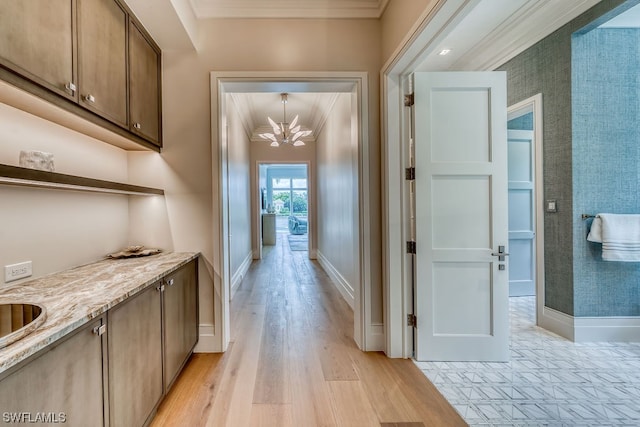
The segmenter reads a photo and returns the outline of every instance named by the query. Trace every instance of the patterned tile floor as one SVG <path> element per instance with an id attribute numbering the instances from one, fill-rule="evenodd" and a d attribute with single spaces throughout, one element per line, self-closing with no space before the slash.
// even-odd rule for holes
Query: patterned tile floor
<path id="1" fill-rule="evenodd" d="M 510 307 L 511 331 L 511 361 L 506 363 L 454 362 L 415 362 L 419 367 L 471 426 L 591 426 L 595 427 L 618 426 L 640 427 L 640 343 L 574 343 L 535 326 L 535 297 L 511 298 Z"/>

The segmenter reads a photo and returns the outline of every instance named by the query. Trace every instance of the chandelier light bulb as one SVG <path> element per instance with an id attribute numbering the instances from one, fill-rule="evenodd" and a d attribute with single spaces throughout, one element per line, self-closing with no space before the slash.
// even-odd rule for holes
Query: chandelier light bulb
<path id="1" fill-rule="evenodd" d="M 298 124 L 299 115 L 295 116 L 291 123 L 288 123 L 286 119 L 286 105 L 288 101 L 288 93 L 281 93 L 281 101 L 283 105 L 283 121 L 279 123 L 274 120 L 270 117 L 267 117 L 268 122 L 274 132 L 259 133 L 259 137 L 271 142 L 270 146 L 275 147 L 285 144 L 290 144 L 294 146 L 304 146 L 305 144 L 300 138 L 308 136 L 312 134 L 311 130 L 302 131 L 302 126 Z"/>

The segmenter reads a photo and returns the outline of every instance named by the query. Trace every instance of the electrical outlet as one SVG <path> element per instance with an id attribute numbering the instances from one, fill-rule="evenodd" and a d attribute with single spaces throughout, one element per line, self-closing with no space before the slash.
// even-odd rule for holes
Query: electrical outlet
<path id="1" fill-rule="evenodd" d="M 5 281 L 6 283 L 27 277 L 32 276 L 32 261 L 28 261 L 20 263 L 5 266 Z"/>

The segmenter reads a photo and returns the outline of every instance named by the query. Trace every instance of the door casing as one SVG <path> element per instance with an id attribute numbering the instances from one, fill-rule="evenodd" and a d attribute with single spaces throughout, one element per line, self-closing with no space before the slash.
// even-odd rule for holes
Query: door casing
<path id="1" fill-rule="evenodd" d="M 534 182 L 535 190 L 534 198 L 535 212 L 535 254 L 536 324 L 539 325 L 543 317 L 543 313 L 545 301 L 544 238 L 544 203 L 543 176 L 543 103 L 542 94 L 540 93 L 508 107 L 507 111 L 508 115 L 508 120 L 512 118 L 529 112 L 533 112 L 534 130 L 534 162 L 535 178 Z"/>
<path id="2" fill-rule="evenodd" d="M 384 336 L 371 321 L 371 282 L 370 219 L 369 209 L 363 208 L 370 205 L 369 158 L 369 121 L 368 78 L 366 72 L 258 72 L 224 71 L 210 73 L 211 99 L 212 163 L 218 170 L 212 174 L 213 202 L 213 215 L 214 267 L 214 320 L 215 324 L 213 352 L 225 352 L 230 342 L 230 279 L 228 229 L 228 141 L 226 137 L 226 94 L 234 92 L 271 92 L 276 85 L 281 92 L 311 91 L 348 92 L 355 97 L 358 110 L 358 141 L 359 147 L 358 170 L 358 201 L 359 279 L 355 285 L 354 328 L 354 340 L 361 349 L 368 351 L 384 351 Z"/>
<path id="3" fill-rule="evenodd" d="M 411 87 L 406 83 L 413 71 L 434 71 L 422 64 L 428 55 L 441 48 L 439 44 L 444 38 L 476 4 L 479 0 L 440 0 L 433 8 L 419 18 L 409 37 L 383 67 L 381 73 L 382 127 L 381 132 L 384 175 L 383 190 L 383 207 L 384 303 L 385 345 L 387 357 L 411 358 L 413 351 L 413 328 L 407 325 L 407 314 L 413 312 L 411 282 L 406 253 L 406 221 L 409 196 L 404 179 L 404 168 L 409 166 L 409 142 L 410 134 L 406 126 L 408 113 L 404 105 L 404 95 L 410 93 Z M 540 320 L 543 307 L 544 281 L 542 242 L 537 240 L 537 316 Z M 500 52 L 500 56 L 492 56 L 491 64 L 501 64 L 518 53 L 521 45 L 512 43 L 511 48 Z M 459 70 L 460 71 L 492 71 L 488 67 Z M 540 222 L 537 227 L 538 237 L 542 240 L 543 228 Z M 542 177 L 542 161 L 536 162 L 541 171 L 538 176 Z M 542 118 L 536 121 L 542 127 Z M 538 191 L 542 192 L 542 185 L 538 185 Z M 542 215 L 538 215 L 538 221 L 542 221 Z M 522 45 L 528 41 L 523 39 Z"/>

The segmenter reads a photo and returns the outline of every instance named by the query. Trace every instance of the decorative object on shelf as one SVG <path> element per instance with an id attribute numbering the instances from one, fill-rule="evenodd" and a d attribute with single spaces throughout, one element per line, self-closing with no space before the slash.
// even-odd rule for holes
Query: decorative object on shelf
<path id="1" fill-rule="evenodd" d="M 130 246 L 126 248 L 121 251 L 107 255 L 108 258 L 116 259 L 127 258 L 148 256 L 157 254 L 161 252 L 161 249 L 150 248 L 146 248 L 140 244 L 136 246 Z"/>
<path id="2" fill-rule="evenodd" d="M 288 124 L 286 117 L 286 105 L 288 101 L 288 93 L 281 93 L 281 101 L 283 105 L 283 122 L 277 123 L 270 117 L 268 117 L 268 121 L 273 129 L 273 133 L 263 133 L 259 134 L 260 137 L 271 142 L 271 147 L 278 147 L 284 144 L 290 144 L 294 146 L 304 146 L 305 144 L 301 138 L 311 135 L 312 131 L 310 130 L 301 130 L 301 125 L 298 124 L 299 115 L 296 115 L 292 122 Z"/>
<path id="3" fill-rule="evenodd" d="M 26 168 L 50 172 L 54 172 L 55 169 L 54 164 L 54 157 L 52 153 L 45 152 L 33 150 L 29 150 L 27 151 L 20 151 L 19 162 L 19 166 Z"/>

